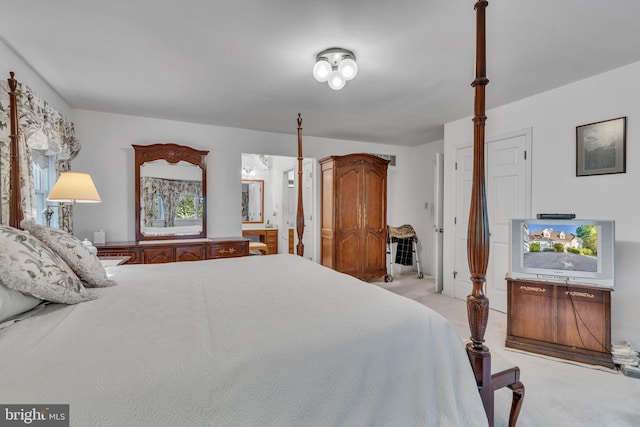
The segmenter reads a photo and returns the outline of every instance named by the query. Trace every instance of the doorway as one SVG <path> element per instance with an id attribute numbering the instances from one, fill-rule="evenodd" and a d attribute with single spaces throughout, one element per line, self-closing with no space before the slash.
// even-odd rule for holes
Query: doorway
<path id="1" fill-rule="evenodd" d="M 297 197 L 298 193 L 297 182 L 297 157 L 242 153 L 242 160 L 243 175 L 253 173 L 252 178 L 264 180 L 264 222 L 260 224 L 245 224 L 244 228 L 268 227 L 278 229 L 278 253 L 289 253 L 292 236 L 294 241 L 294 250 L 298 240 L 296 231 Z M 317 184 L 313 178 L 317 162 L 314 158 L 304 158 L 303 163 L 303 194 L 305 225 L 303 240 L 305 247 L 304 257 L 317 262 L 318 244 L 319 240 L 313 220 L 316 216 L 317 204 Z"/>
<path id="2" fill-rule="evenodd" d="M 531 153 L 531 128 L 486 141 L 486 185 L 487 203 L 490 237 L 490 248 L 486 280 L 486 293 L 490 301 L 490 308 L 506 313 L 507 302 L 505 277 L 509 269 L 509 219 L 514 218 L 525 218 L 530 216 L 531 184 L 531 156 L 526 153 Z M 467 235 L 473 167 L 473 148 L 469 146 L 456 149 L 455 186 L 455 202 L 454 237 L 455 241 L 454 280 L 454 296 L 464 300 L 472 288 L 467 257 Z"/>

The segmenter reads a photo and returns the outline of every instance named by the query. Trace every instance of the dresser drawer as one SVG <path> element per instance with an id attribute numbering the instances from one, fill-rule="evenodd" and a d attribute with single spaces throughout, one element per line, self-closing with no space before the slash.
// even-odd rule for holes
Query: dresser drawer
<path id="1" fill-rule="evenodd" d="M 144 264 L 151 264 L 173 262 L 175 261 L 175 252 L 173 247 L 165 247 L 159 248 L 144 248 L 144 254 L 143 252 L 144 260 Z"/>
<path id="2" fill-rule="evenodd" d="M 115 257 L 126 256 L 130 258 L 124 264 L 138 264 L 142 263 L 142 256 L 141 251 L 134 249 L 109 249 L 98 247 L 97 257 Z"/>
<path id="3" fill-rule="evenodd" d="M 184 261 L 189 261 L 204 260 L 204 245 L 200 245 L 186 246 L 180 246 L 176 247 L 175 257 L 177 262 Z"/>
<path id="4" fill-rule="evenodd" d="M 207 248 L 207 259 L 225 258 L 245 256 L 248 255 L 248 241 L 231 241 L 229 242 L 222 242 L 210 243 Z"/>

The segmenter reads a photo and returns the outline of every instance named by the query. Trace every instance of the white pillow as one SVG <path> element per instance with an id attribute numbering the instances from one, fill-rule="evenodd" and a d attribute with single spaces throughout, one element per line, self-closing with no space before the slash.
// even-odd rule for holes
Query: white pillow
<path id="1" fill-rule="evenodd" d="M 21 222 L 21 227 L 23 228 L 58 254 L 76 274 L 86 287 L 104 287 L 113 286 L 118 283 L 108 278 L 104 267 L 91 248 L 85 245 L 78 239 L 72 235 L 60 229 L 52 227 L 47 227 L 37 224 L 33 219 L 26 219 Z"/>
<path id="2" fill-rule="evenodd" d="M 29 295 L 27 295 L 9 288 L 1 284 L 0 285 L 0 324 L 7 319 L 30 310 L 42 302 L 42 300 Z"/>
<path id="3" fill-rule="evenodd" d="M 86 290 L 80 280 L 67 264 L 57 254 L 36 238 L 23 231 L 8 226 L 0 225 L 0 283 L 11 289 L 45 300 L 59 303 L 72 304 L 96 298 Z"/>

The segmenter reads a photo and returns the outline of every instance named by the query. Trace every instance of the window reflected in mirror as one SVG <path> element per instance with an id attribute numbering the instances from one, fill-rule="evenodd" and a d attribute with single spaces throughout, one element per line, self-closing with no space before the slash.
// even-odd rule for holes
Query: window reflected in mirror
<path id="1" fill-rule="evenodd" d="M 198 233 L 202 231 L 204 208 L 202 193 L 202 183 L 200 179 L 170 179 L 153 176 L 141 176 L 142 202 L 141 214 L 143 225 L 143 234 L 148 235 L 169 235 L 173 234 L 180 235 Z M 173 165 L 173 170 L 177 173 L 188 174 Z M 187 166 L 188 170 L 195 166 Z M 201 172 L 196 168 L 197 174 Z"/>
<path id="2" fill-rule="evenodd" d="M 264 206 L 264 180 L 248 180 L 242 179 L 242 204 L 241 208 L 242 212 L 242 223 L 260 223 L 264 222 L 263 216 Z"/>

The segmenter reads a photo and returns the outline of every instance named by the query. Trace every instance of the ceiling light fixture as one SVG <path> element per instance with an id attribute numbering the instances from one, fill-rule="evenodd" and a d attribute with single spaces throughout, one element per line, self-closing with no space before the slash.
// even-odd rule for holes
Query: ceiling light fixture
<path id="1" fill-rule="evenodd" d="M 313 75 L 316 80 L 320 82 L 328 82 L 329 87 L 334 90 L 339 90 L 343 88 L 347 81 L 351 80 L 357 75 L 358 69 L 355 56 L 353 52 L 342 48 L 330 48 L 318 53 L 316 57 L 316 62 L 313 68 Z"/>

